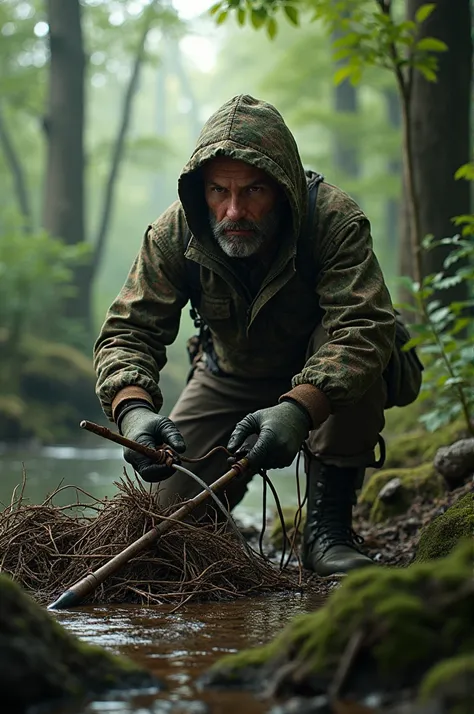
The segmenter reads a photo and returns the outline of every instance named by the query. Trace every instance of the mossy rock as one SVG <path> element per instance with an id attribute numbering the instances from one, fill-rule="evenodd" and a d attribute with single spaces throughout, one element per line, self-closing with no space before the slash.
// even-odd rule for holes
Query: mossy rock
<path id="1" fill-rule="evenodd" d="M 158 686 L 157 680 L 130 660 L 112 654 L 100 648 L 86 644 L 68 632 L 6 575 L 0 575 L 0 690 L 2 694 L 2 711 L 25 712 L 32 706 L 79 700 L 111 690 Z"/>
<path id="2" fill-rule="evenodd" d="M 359 497 L 359 504 L 370 508 L 370 520 L 374 523 L 378 523 L 403 513 L 407 511 L 416 496 L 421 496 L 426 499 L 431 499 L 441 496 L 445 491 L 444 481 L 436 471 L 432 463 L 425 463 L 415 468 L 393 469 L 385 469 L 374 473 L 364 486 Z M 383 487 L 395 478 L 400 479 L 401 484 L 393 498 L 386 502 L 381 500 L 379 495 Z"/>
<path id="3" fill-rule="evenodd" d="M 461 421 L 457 421 L 433 432 L 429 432 L 423 429 L 418 429 L 408 434 L 402 434 L 390 441 L 387 446 L 387 454 L 385 464 L 385 469 L 414 466 L 433 460 L 438 449 L 451 444 L 466 435 L 466 425 Z"/>
<path id="4" fill-rule="evenodd" d="M 271 522 L 269 534 L 269 541 L 274 548 L 281 550 L 283 546 L 283 530 L 281 522 L 277 512 L 275 511 Z M 298 509 L 295 507 L 282 507 L 283 520 L 287 536 L 291 542 L 295 534 L 295 519 Z M 301 537 L 306 517 L 306 509 L 303 509 L 298 528 L 298 533 L 296 542 L 298 542 Z"/>
<path id="5" fill-rule="evenodd" d="M 438 663 L 426 674 L 421 684 L 419 692 L 419 699 L 421 703 L 436 701 L 441 702 L 445 710 L 453 714 L 472 714 L 474 710 L 474 653 L 446 659 Z"/>
<path id="6" fill-rule="evenodd" d="M 421 531 L 415 559 L 416 562 L 423 562 L 443 557 L 450 553 L 461 539 L 474 537 L 474 492 L 465 495 L 443 513 L 437 517 Z"/>
<path id="7" fill-rule="evenodd" d="M 414 564 L 406 568 L 370 567 L 349 574 L 338 590 L 333 591 L 325 605 L 318 611 L 295 618 L 273 641 L 262 647 L 224 657 L 213 666 L 207 676 L 207 684 L 222 686 L 250 686 L 262 690 L 270 687 L 282 698 L 300 694 L 310 697 L 327 693 L 338 667 L 351 648 L 350 667 L 340 692 L 341 698 L 352 698 L 359 701 L 372 692 L 389 692 L 396 695 L 408 688 L 417 693 L 422 678 L 436 663 L 451 657 L 472 653 L 474 646 L 474 632 L 471 621 L 474 608 L 474 591 L 472 580 L 474 551 L 473 544 L 464 542 L 447 558 L 431 563 Z"/>

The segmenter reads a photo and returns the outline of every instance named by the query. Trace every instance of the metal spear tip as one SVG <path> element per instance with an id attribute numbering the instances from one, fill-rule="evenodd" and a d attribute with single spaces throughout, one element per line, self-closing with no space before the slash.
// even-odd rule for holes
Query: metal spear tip
<path id="1" fill-rule="evenodd" d="M 74 607 L 80 603 L 80 599 L 76 593 L 72 590 L 67 590 L 55 601 L 49 605 L 48 604 L 47 611 L 56 610 L 67 609 L 70 607 Z"/>

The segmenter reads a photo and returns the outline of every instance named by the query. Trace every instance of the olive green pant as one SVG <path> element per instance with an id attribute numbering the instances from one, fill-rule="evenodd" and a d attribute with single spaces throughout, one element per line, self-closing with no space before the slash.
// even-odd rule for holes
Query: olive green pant
<path id="1" fill-rule="evenodd" d="M 291 388 L 290 380 L 256 380 L 215 376 L 206 369 L 203 363 L 199 363 L 192 378 L 184 389 L 170 415 L 170 419 L 177 425 L 185 440 L 187 447 L 185 456 L 194 458 L 203 456 L 216 446 L 226 446 L 235 424 L 248 414 L 277 404 L 280 396 Z M 386 387 L 381 376 L 369 389 L 358 403 L 331 416 L 317 429 L 311 431 L 306 444 L 316 459 L 338 466 L 355 466 L 363 470 L 374 463 L 374 450 L 384 425 L 384 408 L 386 397 Z M 203 489 L 188 476 L 177 471 L 173 476 L 158 485 L 158 499 L 164 507 L 178 500 L 191 498 Z M 229 469 L 225 452 L 218 452 L 199 464 L 183 464 L 207 483 L 211 483 Z M 251 476 L 240 476 L 232 481 L 221 498 L 232 509 L 241 501 L 245 494 Z M 317 327 L 308 346 L 308 354 L 313 354 L 328 339 L 322 327 Z M 204 513 L 202 509 L 194 515 L 200 516 Z"/>

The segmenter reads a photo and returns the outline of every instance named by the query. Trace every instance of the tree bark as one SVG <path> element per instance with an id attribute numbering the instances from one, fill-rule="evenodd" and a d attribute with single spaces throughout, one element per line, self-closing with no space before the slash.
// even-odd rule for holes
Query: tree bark
<path id="1" fill-rule="evenodd" d="M 50 73 L 48 109 L 45 125 L 48 146 L 43 221 L 44 226 L 51 235 L 61 239 L 68 245 L 82 244 L 85 239 L 84 216 L 84 82 L 85 62 L 81 21 L 81 10 L 79 0 L 47 0 L 50 47 Z M 90 265 L 84 265 L 75 269 L 75 294 L 65 302 L 65 315 L 77 319 L 89 333 L 91 326 Z"/>
<path id="2" fill-rule="evenodd" d="M 444 41 L 449 48 L 447 52 L 438 54 L 439 66 L 437 82 L 428 82 L 419 71 L 414 71 L 410 108 L 410 118 L 414 167 L 414 179 L 419 201 L 419 216 L 422 235 L 433 234 L 438 238 L 454 235 L 456 231 L 451 220 L 455 215 L 470 213 L 470 188 L 467 182 L 454 180 L 455 171 L 470 159 L 470 106 L 472 71 L 472 50 L 470 0 L 437 0 L 435 12 L 422 24 L 420 38 L 430 36 Z M 449 246 L 422 254 L 422 268 L 425 275 L 441 270 L 444 259 L 449 251 Z M 466 299 L 466 285 L 459 285 L 437 296 L 446 304 L 452 301 Z M 426 0 L 407 0 L 408 18 L 413 18 L 418 9 Z"/>
<path id="3" fill-rule="evenodd" d="M 334 159 L 337 170 L 344 173 L 352 178 L 356 178 L 359 174 L 359 161 L 357 149 L 354 145 L 353 141 L 347 139 L 342 132 L 336 130 L 334 133 Z M 357 89 L 347 80 L 345 80 L 334 88 L 334 108 L 337 113 L 342 113 L 357 114 L 359 108 L 358 106 Z"/>
<path id="4" fill-rule="evenodd" d="M 386 209 L 387 244 L 389 253 L 394 256 L 400 255 L 400 219 L 401 207 L 399 198 L 392 197 L 387 199 Z M 388 89 L 384 92 L 386 101 L 387 113 L 389 124 L 395 129 L 400 129 L 401 125 L 400 100 L 399 95 L 395 89 Z M 402 171 L 402 157 L 400 152 L 400 157 L 389 159 L 387 169 L 389 174 L 400 178 Z"/>

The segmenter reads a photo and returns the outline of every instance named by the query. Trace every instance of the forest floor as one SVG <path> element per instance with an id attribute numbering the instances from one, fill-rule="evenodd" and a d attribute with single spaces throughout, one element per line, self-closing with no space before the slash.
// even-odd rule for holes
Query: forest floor
<path id="1" fill-rule="evenodd" d="M 394 566 L 405 566 L 411 563 L 415 556 L 421 529 L 436 517 L 442 514 L 455 502 L 465 494 L 474 489 L 474 484 L 472 480 L 458 488 L 445 493 L 442 497 L 430 500 L 420 497 L 415 499 L 406 513 L 392 518 L 379 524 L 373 524 L 363 514 L 364 509 L 360 506 L 356 507 L 354 513 L 354 528 L 358 535 L 364 538 L 363 550 L 377 563 Z"/>

